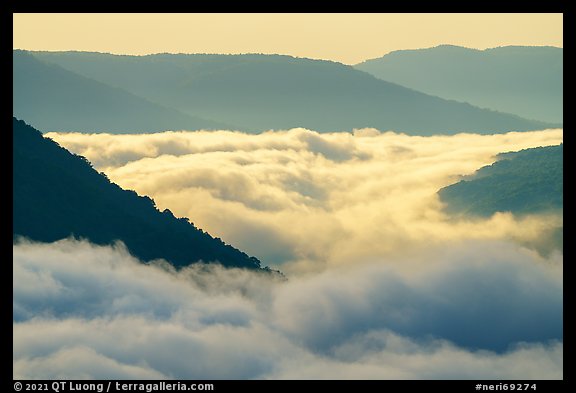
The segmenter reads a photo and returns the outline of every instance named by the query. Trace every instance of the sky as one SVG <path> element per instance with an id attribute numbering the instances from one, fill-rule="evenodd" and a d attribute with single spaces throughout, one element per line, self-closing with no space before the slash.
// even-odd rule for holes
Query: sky
<path id="1" fill-rule="evenodd" d="M 378 57 L 395 50 L 425 48 L 445 44 L 449 44 L 481 49 L 510 45 L 556 46 L 563 47 L 563 15 L 530 13 L 449 14 L 323 13 L 311 14 L 301 13 L 251 14 L 247 13 L 189 14 L 13 14 L 13 49 L 61 51 L 74 50 L 140 55 L 155 53 L 247 53 L 284 54 L 307 58 L 331 60 L 347 64 L 355 64 L 365 60 Z"/>

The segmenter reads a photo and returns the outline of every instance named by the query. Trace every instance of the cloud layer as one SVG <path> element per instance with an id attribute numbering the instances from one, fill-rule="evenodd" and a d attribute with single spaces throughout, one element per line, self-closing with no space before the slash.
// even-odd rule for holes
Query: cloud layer
<path id="1" fill-rule="evenodd" d="M 398 259 L 391 263 L 357 263 L 282 282 L 260 274 L 243 271 L 193 267 L 175 273 L 160 261 L 146 266 L 129 255 L 121 244 L 108 248 L 79 241 L 65 240 L 51 244 L 19 243 L 13 246 L 14 290 L 14 378 L 173 378 L 192 379 L 213 378 L 396 379 L 462 378 L 551 379 L 563 378 L 562 309 L 562 260 L 547 260 L 508 242 L 476 241 L 449 248 L 430 248 L 426 253 Z"/>
<path id="2" fill-rule="evenodd" d="M 320 134 L 305 128 L 251 135 L 230 131 L 208 132 L 169 132 L 145 135 L 71 134 L 47 134 L 65 147 L 88 158 L 96 167 L 122 186 L 153 197 L 160 209 L 169 208 L 178 216 L 186 216 L 199 227 L 256 257 L 289 273 L 321 270 L 329 266 L 351 263 L 355 261 L 403 254 L 407 251 L 467 239 L 506 239 L 528 244 L 540 243 L 550 230 L 562 223 L 562 216 L 535 216 L 519 218 L 502 212 L 488 219 L 453 218 L 443 213 L 436 191 L 494 160 L 498 152 L 562 143 L 563 131 L 556 130 L 488 135 L 462 134 L 447 136 L 420 137 L 368 129 L 357 130 L 354 134 L 342 133 Z"/>
<path id="3" fill-rule="evenodd" d="M 195 266 L 176 272 L 161 260 L 145 265 L 130 255 L 121 243 L 106 247 L 69 239 L 46 245 L 21 241 L 13 246 L 14 290 L 14 378 L 348 379 L 563 379 L 562 253 L 542 255 L 524 246 L 539 242 L 563 220 L 559 215 L 517 217 L 503 212 L 482 220 L 446 216 L 435 192 L 494 160 L 498 152 L 562 143 L 562 130 L 486 135 L 461 134 L 452 136 L 416 137 L 370 129 L 358 130 L 354 133 L 320 134 L 303 128 L 252 135 L 233 132 L 169 132 L 148 135 L 48 134 L 65 147 L 86 157 L 119 185 L 153 197 L 160 209 L 169 208 L 178 216 L 188 216 L 197 226 L 287 273 L 288 281 L 245 271 Z"/>

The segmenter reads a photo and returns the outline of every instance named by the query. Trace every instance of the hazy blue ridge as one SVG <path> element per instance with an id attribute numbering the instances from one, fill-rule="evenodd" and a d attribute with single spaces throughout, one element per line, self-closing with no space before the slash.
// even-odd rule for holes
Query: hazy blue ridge
<path id="1" fill-rule="evenodd" d="M 449 45 L 442 45 L 433 48 L 395 51 L 379 58 L 368 60 L 356 65 L 355 68 L 369 73 L 381 79 L 441 97 L 469 103 L 476 106 L 512 113 L 522 117 L 560 124 L 563 124 L 563 49 L 554 47 L 507 46 L 483 50 L 472 49 Z"/>
<path id="2" fill-rule="evenodd" d="M 532 148 L 517 152 L 500 154 L 497 161 L 491 165 L 481 168 L 472 176 L 440 190 L 439 193 L 443 201 L 447 202 L 449 210 L 453 212 L 489 216 L 498 211 L 508 211 L 519 214 L 543 212 L 563 208 L 563 144 L 556 146 Z"/>
<path id="3" fill-rule="evenodd" d="M 524 119 L 517 116 L 478 108 L 468 104 L 446 100 L 381 80 L 367 73 L 336 62 L 306 59 L 279 55 L 212 55 L 162 54 L 142 56 L 129 56 L 81 52 L 30 52 L 37 58 L 86 77 L 124 90 L 138 96 L 185 113 L 236 125 L 238 129 L 248 132 L 304 127 L 322 132 L 339 131 L 351 131 L 356 128 L 373 127 L 383 130 L 393 130 L 415 135 L 452 134 L 460 132 L 495 133 L 550 128 L 552 124 Z"/>
<path id="4" fill-rule="evenodd" d="M 67 70 L 57 65 L 44 62 L 24 51 L 13 51 L 13 115 L 19 118 L 25 118 L 32 125 L 44 131 L 69 131 L 92 132 L 129 133 L 156 132 L 167 130 L 228 129 L 232 126 L 203 119 L 160 105 L 116 87 L 114 88 L 103 83 Z"/>
<path id="5" fill-rule="evenodd" d="M 13 240 L 22 237 L 43 242 L 51 242 L 72 236 L 88 240 L 96 244 L 111 244 L 118 240 L 122 240 L 133 255 L 145 261 L 163 258 L 178 268 L 196 262 L 218 262 L 224 266 L 256 269 L 260 267 L 260 262 L 196 227 L 185 218 L 177 218 L 168 210 L 160 212 L 149 197 L 137 195 L 135 191 L 125 190 L 110 181 L 104 174 L 98 173 L 84 157 L 71 153 L 24 122 L 13 118 Z"/>

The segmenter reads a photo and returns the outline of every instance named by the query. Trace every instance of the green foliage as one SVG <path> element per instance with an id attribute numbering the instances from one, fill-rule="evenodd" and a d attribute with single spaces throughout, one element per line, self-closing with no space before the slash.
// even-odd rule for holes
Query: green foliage
<path id="1" fill-rule="evenodd" d="M 563 143 L 557 146 L 541 147 L 500 154 L 497 161 L 491 165 L 483 167 L 470 177 L 440 190 L 439 195 L 442 201 L 446 203 L 446 209 L 450 214 L 488 217 L 497 212 L 509 212 L 518 215 L 558 212 L 563 212 Z M 555 250 L 563 251 L 563 226 L 559 225 L 543 231 L 538 239 L 524 246 L 535 249 L 542 255 L 546 255 Z"/>
<path id="2" fill-rule="evenodd" d="M 225 266 L 256 269 L 260 267 L 259 261 L 196 228 L 186 219 L 178 219 L 168 210 L 158 211 L 153 200 L 146 196 L 139 196 L 133 190 L 124 190 L 93 169 L 89 161 L 82 157 L 69 152 L 25 123 L 13 118 L 13 237 L 23 236 L 37 241 L 50 242 L 71 236 L 87 239 L 96 244 L 110 244 L 117 240 L 123 241 L 132 254 L 145 261 L 162 258 L 179 267 L 200 261 L 207 262 L 218 262 Z"/>
<path id="3" fill-rule="evenodd" d="M 517 152 L 500 154 L 496 162 L 479 170 L 471 177 L 440 190 L 439 194 L 442 200 L 448 204 L 448 210 L 453 213 L 489 216 L 498 211 L 509 211 L 516 214 L 536 213 L 563 209 L 563 144 L 556 146 L 542 147 L 524 150 Z"/>

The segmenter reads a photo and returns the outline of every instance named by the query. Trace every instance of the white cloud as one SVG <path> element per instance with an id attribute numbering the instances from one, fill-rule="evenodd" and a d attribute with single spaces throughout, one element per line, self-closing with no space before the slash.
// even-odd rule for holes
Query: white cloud
<path id="1" fill-rule="evenodd" d="M 563 377 L 562 312 L 562 261 L 549 261 L 509 243 L 477 241 L 448 248 L 429 248 L 426 253 L 398 259 L 392 263 L 357 263 L 281 282 L 259 273 L 195 266 L 176 272 L 159 263 L 144 265 L 129 255 L 122 246 L 104 247 L 70 239 L 50 244 L 22 242 L 13 246 L 14 286 L 14 307 L 13 344 L 14 378 L 179 378 L 184 379 L 305 378 L 392 378 L 555 379 Z"/>
<path id="2" fill-rule="evenodd" d="M 153 197 L 160 209 L 169 208 L 178 216 L 188 216 L 197 226 L 288 273 L 288 282 L 246 271 L 194 266 L 176 272 L 160 260 L 146 265 L 133 258 L 121 244 L 105 247 L 69 240 L 48 244 L 21 242 L 14 245 L 13 354 L 14 378 L 23 378 L 340 379 L 563 379 L 562 282 L 562 254 L 543 256 L 520 245 L 541 242 L 544 235 L 563 221 L 558 215 L 516 217 L 505 212 L 486 219 L 453 218 L 444 214 L 436 190 L 492 162 L 498 152 L 562 143 L 562 130 L 486 135 L 461 134 L 452 136 L 416 137 L 370 129 L 346 133 L 320 134 L 305 128 L 251 135 L 228 131 L 208 132 L 170 132 L 146 135 L 48 134 L 65 147 L 85 156 L 119 185 Z"/>

